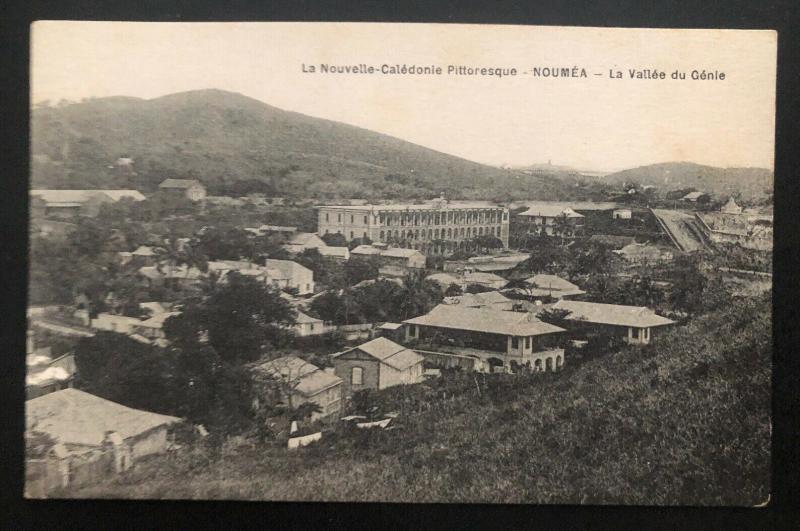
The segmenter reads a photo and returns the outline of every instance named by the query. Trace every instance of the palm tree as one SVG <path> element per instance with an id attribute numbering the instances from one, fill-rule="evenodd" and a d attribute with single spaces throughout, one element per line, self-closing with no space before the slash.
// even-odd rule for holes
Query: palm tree
<path id="1" fill-rule="evenodd" d="M 164 246 L 155 250 L 159 258 L 157 268 L 159 272 L 163 273 L 165 266 L 168 270 L 185 266 L 184 277 L 184 281 L 188 278 L 190 271 L 194 268 L 199 270 L 204 273 L 208 271 L 208 258 L 203 254 L 197 250 L 196 246 L 186 243 L 182 243 L 175 233 L 171 232 L 164 240 Z"/>
<path id="2" fill-rule="evenodd" d="M 401 288 L 402 294 L 399 310 L 403 319 L 408 319 L 426 313 L 435 305 L 441 302 L 443 298 L 443 291 L 441 287 L 434 282 L 425 279 L 424 275 L 420 273 L 411 273 L 404 278 Z"/>

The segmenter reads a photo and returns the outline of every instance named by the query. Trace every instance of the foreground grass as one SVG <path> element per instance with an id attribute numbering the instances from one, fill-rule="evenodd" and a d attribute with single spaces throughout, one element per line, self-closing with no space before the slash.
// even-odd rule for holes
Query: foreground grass
<path id="1" fill-rule="evenodd" d="M 76 497 L 138 498 L 446 502 L 751 505 L 766 501 L 769 491 L 771 321 L 769 298 L 748 299 L 673 330 L 645 349 L 631 348 L 568 368 L 561 373 L 515 377 L 462 374 L 438 382 L 380 392 L 384 407 L 402 411 L 397 430 L 368 432 L 339 430 L 318 444 L 295 452 L 265 445 L 225 452 L 198 447 L 142 463 L 130 472 L 94 486 L 67 493 Z"/>

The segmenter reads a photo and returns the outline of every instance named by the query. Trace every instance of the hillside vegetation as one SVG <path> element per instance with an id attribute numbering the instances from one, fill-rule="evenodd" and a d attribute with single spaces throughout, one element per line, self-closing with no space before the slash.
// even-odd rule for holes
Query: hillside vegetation
<path id="1" fill-rule="evenodd" d="M 32 180 L 34 187 L 74 188 L 97 187 L 131 187 L 153 191 L 163 178 L 199 178 L 215 194 L 225 193 L 236 181 L 249 181 L 254 191 L 290 196 L 393 198 L 429 198 L 444 191 L 449 197 L 509 200 L 520 196 L 547 199 L 567 198 L 567 186 L 544 176 L 529 176 L 464 160 L 392 137 L 344 124 L 285 111 L 236 93 L 214 90 L 200 90 L 169 95 L 149 100 L 126 97 L 91 99 L 79 103 L 36 107 L 32 113 Z M 113 165 L 119 157 L 133 158 L 135 174 Z"/>
<path id="2" fill-rule="evenodd" d="M 601 180 L 609 184 L 618 185 L 625 183 L 632 183 L 655 186 L 662 191 L 691 188 L 721 196 L 739 193 L 745 200 L 757 200 L 771 194 L 773 187 L 773 172 L 764 168 L 722 168 L 702 165 L 689 162 L 669 162 L 643 166 L 618 172 L 605 176 Z"/>
<path id="3" fill-rule="evenodd" d="M 383 410 L 401 411 L 396 430 L 368 432 L 340 427 L 320 443 L 292 453 L 267 443 L 225 451 L 198 445 L 138 465 L 131 472 L 94 486 L 68 493 L 77 497 L 188 498 L 442 502 L 535 502 L 539 503 L 753 505 L 767 501 L 769 486 L 771 314 L 769 296 L 739 301 L 671 330 L 647 348 L 631 348 L 578 363 L 573 358 L 563 372 L 514 376 L 447 373 L 443 378 L 415 386 L 389 389 L 377 394 Z"/>

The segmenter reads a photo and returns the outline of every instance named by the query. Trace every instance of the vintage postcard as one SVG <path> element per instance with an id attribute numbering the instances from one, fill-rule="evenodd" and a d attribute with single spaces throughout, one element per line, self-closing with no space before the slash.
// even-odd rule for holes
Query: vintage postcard
<path id="1" fill-rule="evenodd" d="M 30 253 L 26 396 L 26 496 L 30 498 L 110 498 L 740 506 L 765 505 L 770 497 L 773 181 L 777 33 L 771 31 L 350 23 L 160 23 L 41 21 L 32 26 Z"/>

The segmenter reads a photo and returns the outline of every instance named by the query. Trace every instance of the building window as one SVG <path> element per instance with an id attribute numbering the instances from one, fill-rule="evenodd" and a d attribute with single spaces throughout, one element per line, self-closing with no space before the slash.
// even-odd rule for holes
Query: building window
<path id="1" fill-rule="evenodd" d="M 329 220 L 329 214 L 327 213 L 325 213 L 325 221 L 328 222 Z"/>
<path id="2" fill-rule="evenodd" d="M 530 349 L 531 347 L 531 337 L 526 337 L 525 340 L 525 347 L 526 349 Z"/>
<path id="3" fill-rule="evenodd" d="M 353 215 L 349 216 L 351 217 L 351 222 L 349 223 L 353 224 L 354 222 L 354 217 Z"/>
<path id="4" fill-rule="evenodd" d="M 354 238 L 354 234 L 353 231 L 350 231 L 350 239 L 353 239 Z"/>
<path id="5" fill-rule="evenodd" d="M 337 222 L 341 222 L 342 221 L 341 216 L 341 214 L 337 214 Z"/>
<path id="6" fill-rule="evenodd" d="M 384 231 L 380 231 L 379 236 L 381 241 L 384 241 L 385 239 L 385 235 Z"/>
<path id="7" fill-rule="evenodd" d="M 363 218 L 363 222 L 364 224 L 368 224 L 368 216 L 365 215 Z"/>
<path id="8" fill-rule="evenodd" d="M 519 347 L 519 338 L 515 336 L 512 336 L 511 341 L 511 348 L 514 349 L 518 349 Z"/>
<path id="9" fill-rule="evenodd" d="M 351 385 L 363 385 L 363 369 L 360 367 L 353 367 L 351 371 Z"/>

